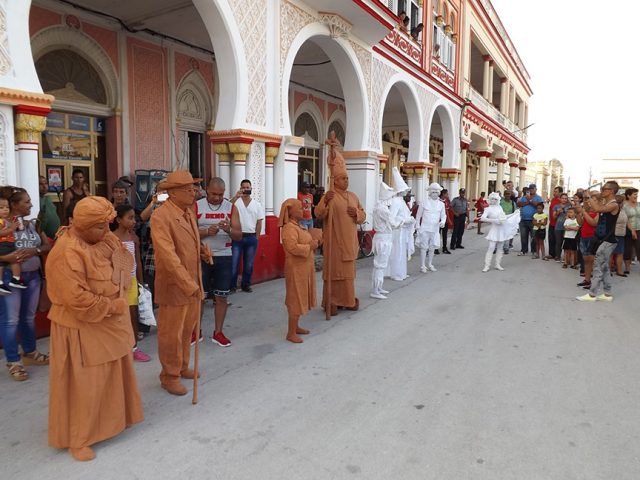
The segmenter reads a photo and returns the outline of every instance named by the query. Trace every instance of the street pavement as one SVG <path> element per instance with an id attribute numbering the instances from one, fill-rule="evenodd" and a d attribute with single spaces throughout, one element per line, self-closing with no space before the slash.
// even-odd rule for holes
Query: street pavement
<path id="1" fill-rule="evenodd" d="M 159 387 L 159 367 L 153 333 L 139 344 L 154 360 L 136 366 L 146 419 L 117 437 L 96 445 L 97 460 L 84 464 L 73 461 L 67 452 L 47 447 L 47 367 L 30 367 L 31 378 L 21 385 L 0 374 L 0 462 L 3 478 L 40 479 L 252 479 L 553 480 L 636 480 L 640 478 L 640 319 L 637 315 L 640 267 L 636 265 L 629 279 L 613 278 L 615 302 L 587 304 L 576 302 L 578 272 L 561 269 L 558 264 L 516 256 L 517 247 L 503 260 L 504 272 L 481 273 L 486 241 L 472 230 L 464 234 L 465 249 L 436 257 L 437 272 L 419 273 L 418 257 L 409 262 L 410 278 L 403 282 L 385 281 L 385 287 L 392 291 L 387 301 L 368 298 L 372 259 L 359 260 L 357 288 L 362 308 L 357 312 L 342 312 L 327 322 L 319 309 L 303 317 L 302 325 L 312 330 L 300 346 L 284 341 L 286 317 L 282 279 L 254 286 L 254 293 L 233 294 L 225 331 L 234 344 L 226 350 L 206 340 L 201 345 L 202 378 L 199 385 L 199 405 L 191 406 L 191 396 L 173 397 Z M 204 335 L 212 334 L 211 305 L 205 314 Z M 46 340 L 39 342 L 39 349 L 47 350 Z"/>

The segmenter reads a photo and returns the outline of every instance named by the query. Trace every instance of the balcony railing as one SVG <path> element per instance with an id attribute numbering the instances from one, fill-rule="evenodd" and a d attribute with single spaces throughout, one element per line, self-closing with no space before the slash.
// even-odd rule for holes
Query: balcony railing
<path id="1" fill-rule="evenodd" d="M 422 44 L 411 37 L 408 33 L 401 31 L 396 27 L 388 32 L 388 33 L 381 42 L 384 43 L 400 54 L 400 56 L 417 66 L 421 66 L 423 57 L 422 50 Z"/>
<path id="2" fill-rule="evenodd" d="M 471 86 L 469 82 L 465 81 L 465 96 L 470 99 L 473 104 L 517 138 L 526 143 L 527 137 L 526 131 L 522 131 L 520 127 L 503 114 Z"/>
<path id="3" fill-rule="evenodd" d="M 435 58 L 432 58 L 430 71 L 432 76 L 437 79 L 448 88 L 451 90 L 455 90 L 455 77 L 454 73 L 450 70 L 443 64 Z"/>

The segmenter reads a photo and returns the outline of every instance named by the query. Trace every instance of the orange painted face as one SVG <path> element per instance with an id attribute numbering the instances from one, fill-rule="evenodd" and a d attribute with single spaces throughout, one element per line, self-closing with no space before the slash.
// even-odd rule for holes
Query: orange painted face
<path id="1" fill-rule="evenodd" d="M 103 240 L 106 235 L 109 231 L 109 222 L 102 222 L 82 230 L 76 230 L 79 236 L 85 241 L 90 244 L 95 244 Z"/>
<path id="2" fill-rule="evenodd" d="M 179 208 L 186 209 L 192 206 L 195 202 L 197 190 L 194 185 L 189 185 L 168 190 L 169 196 L 170 198 Z"/>
<path id="3" fill-rule="evenodd" d="M 345 191 L 348 189 L 349 185 L 349 179 L 347 175 L 339 175 L 335 177 L 334 182 L 335 187 L 339 190 Z"/>
<path id="4" fill-rule="evenodd" d="M 289 208 L 289 217 L 294 220 L 297 221 L 301 220 L 303 217 L 303 211 L 301 202 L 297 202 L 292 204 Z"/>

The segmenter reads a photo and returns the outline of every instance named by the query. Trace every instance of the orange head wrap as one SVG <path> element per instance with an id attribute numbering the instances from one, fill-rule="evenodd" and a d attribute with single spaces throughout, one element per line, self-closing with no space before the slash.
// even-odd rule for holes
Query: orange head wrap
<path id="1" fill-rule="evenodd" d="M 289 198 L 283 202 L 280 211 L 279 220 L 278 224 L 280 228 L 289 222 L 289 207 L 296 205 L 301 205 L 301 201 L 296 198 Z"/>
<path id="2" fill-rule="evenodd" d="M 79 230 L 85 230 L 97 224 L 111 221 L 115 218 L 116 213 L 111 203 L 106 198 L 95 196 L 92 196 L 84 198 L 78 202 L 74 209 L 73 216 L 73 226 Z"/>

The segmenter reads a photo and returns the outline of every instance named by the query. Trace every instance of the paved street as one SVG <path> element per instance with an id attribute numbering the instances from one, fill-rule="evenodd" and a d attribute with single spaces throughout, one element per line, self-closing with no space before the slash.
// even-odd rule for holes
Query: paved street
<path id="1" fill-rule="evenodd" d="M 358 283 L 361 311 L 342 313 L 327 323 L 318 309 L 301 322 L 313 331 L 301 346 L 285 342 L 284 282 L 280 280 L 256 286 L 253 294 L 235 293 L 225 331 L 234 345 L 225 350 L 207 341 L 201 344 L 200 404 L 191 406 L 191 396 L 173 397 L 159 388 L 155 335 L 140 344 L 154 361 L 136 366 L 147 419 L 116 438 L 96 446 L 97 460 L 84 465 L 73 461 L 67 452 L 47 448 L 47 368 L 29 368 L 32 378 L 24 384 L 13 383 L 6 374 L 0 375 L 0 459 L 4 478 L 40 479 L 386 479 L 421 480 L 578 479 L 637 480 L 640 476 L 640 354 L 640 321 L 637 314 L 638 265 L 629 279 L 614 279 L 614 303 L 583 304 L 573 301 L 579 280 L 574 270 L 563 270 L 556 264 L 508 255 L 503 262 L 504 272 L 481 273 L 486 241 L 471 231 L 465 234 L 466 249 L 436 257 L 437 273 L 420 274 L 416 257 L 410 264 L 411 277 L 405 282 L 385 282 L 392 292 L 388 301 L 374 301 L 368 297 L 371 260 L 360 261 Z M 210 307 L 204 325 L 206 335 L 212 331 Z"/>

